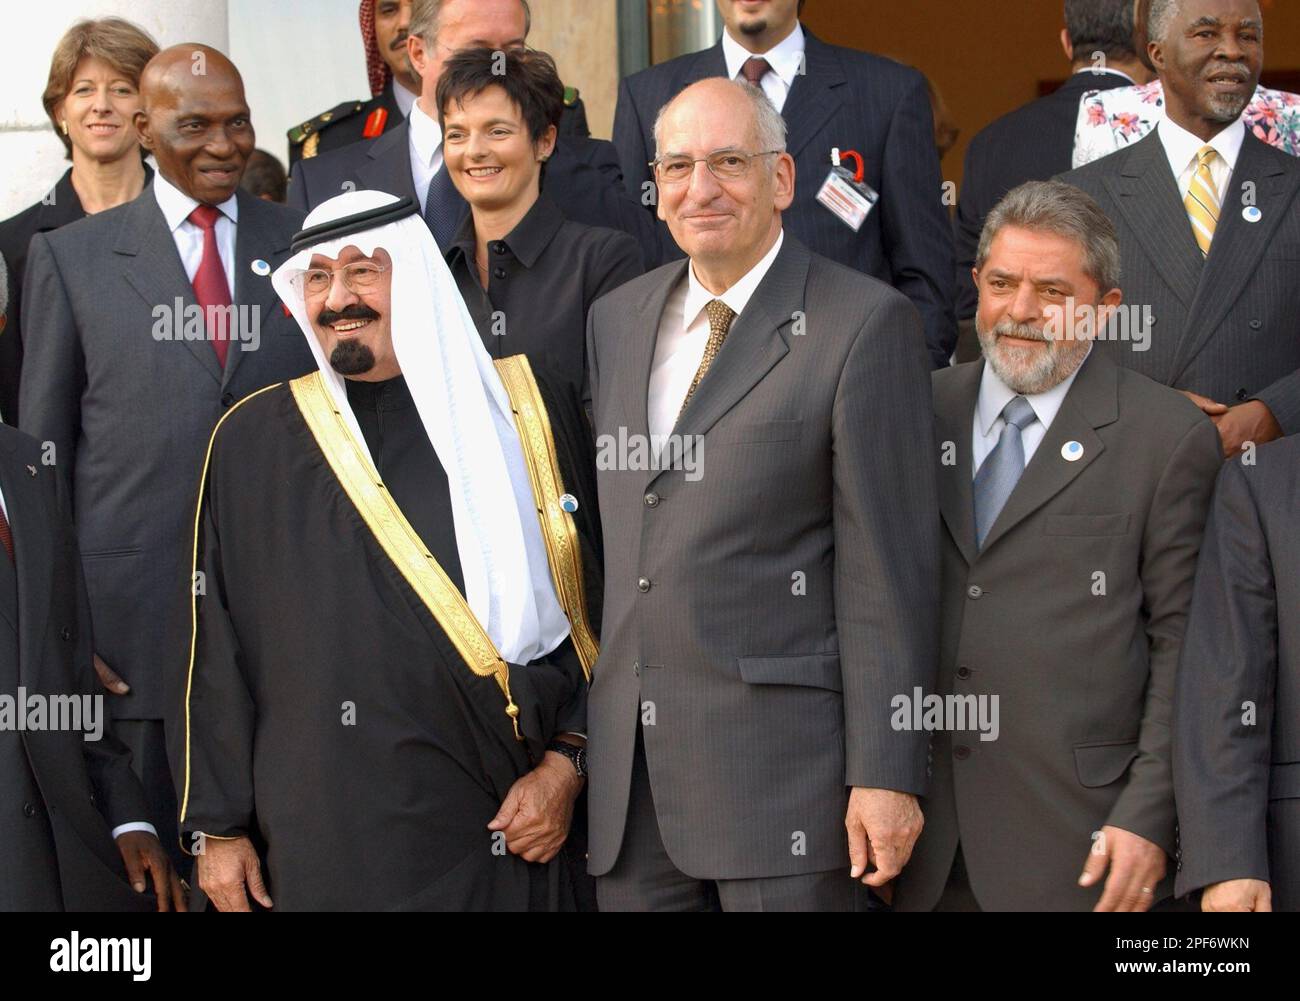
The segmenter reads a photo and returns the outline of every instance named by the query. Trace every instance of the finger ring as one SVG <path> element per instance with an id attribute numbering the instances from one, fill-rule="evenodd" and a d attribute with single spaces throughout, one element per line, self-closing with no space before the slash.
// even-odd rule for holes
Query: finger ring
<path id="1" fill-rule="evenodd" d="M 1141 892 L 1148 894 L 1152 893 L 1151 888 L 1146 887 L 1142 887 Z"/>

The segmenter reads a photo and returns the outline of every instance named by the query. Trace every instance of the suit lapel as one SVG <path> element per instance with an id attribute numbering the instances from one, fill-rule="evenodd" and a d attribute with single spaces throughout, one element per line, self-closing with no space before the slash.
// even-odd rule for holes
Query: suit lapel
<path id="1" fill-rule="evenodd" d="M 619 365 L 624 380 L 618 390 L 623 403 L 625 422 L 629 435 L 640 435 L 639 440 L 648 440 L 648 402 L 649 382 L 658 336 L 658 332 L 667 300 L 672 291 L 684 277 L 688 261 L 684 259 L 663 268 L 664 279 L 650 291 L 638 312 L 638 316 L 645 318 L 654 317 L 653 324 L 646 325 L 649 331 L 630 345 L 630 356 L 627 365 Z"/>
<path id="2" fill-rule="evenodd" d="M 946 443 L 951 443 L 956 460 L 954 464 L 940 463 L 938 477 L 939 502 L 942 515 L 951 536 L 968 565 L 973 564 L 978 556 L 975 540 L 972 481 L 973 477 L 971 448 L 974 416 L 984 362 L 960 366 L 950 377 L 936 379 L 934 403 L 936 434 L 942 456 L 946 450 Z"/>
<path id="3" fill-rule="evenodd" d="M 986 538 L 981 552 L 986 552 L 1017 525 L 1066 487 L 1103 452 L 1104 444 L 1094 430 L 1118 420 L 1118 376 L 1114 363 L 1094 349 L 1082 367 L 1064 399 L 1060 409 Z M 1064 459 L 1061 446 L 1070 441 L 1077 441 L 1083 448 L 1082 457 L 1074 461 Z"/>
<path id="4" fill-rule="evenodd" d="M 36 683 L 41 656 L 41 644 L 47 625 L 52 598 L 51 569 L 54 565 L 54 554 L 50 552 L 51 533 L 47 513 L 40 497 L 41 485 L 39 477 L 57 475 L 52 468 L 35 466 L 39 475 L 32 477 L 31 472 L 15 453 L 16 438 L 10 434 L 9 440 L 0 450 L 0 478 L 14 541 L 18 602 L 19 669 L 21 682 Z M 0 559 L 7 558 L 0 550 Z"/>
<path id="5" fill-rule="evenodd" d="M 1147 258 L 1186 307 L 1190 308 L 1196 296 L 1204 265 L 1163 146 L 1154 129 L 1149 135 L 1133 146 L 1121 165 L 1119 172 L 1106 178 L 1106 184 L 1142 247 Z"/>
<path id="6" fill-rule="evenodd" d="M 757 384 L 789 350 L 786 328 L 794 322 L 794 314 L 804 309 L 804 293 L 810 261 L 810 253 L 787 232 L 782 247 L 742 313 L 735 320 L 712 365 L 674 427 L 673 434 L 685 436 L 704 435 Z"/>
<path id="7" fill-rule="evenodd" d="M 182 309 L 197 305 L 194 290 L 186 274 L 174 241 L 151 188 L 147 187 L 125 213 L 113 252 L 125 258 L 125 278 L 151 309 L 161 307 L 171 311 L 179 299 Z M 221 384 L 222 372 L 211 344 L 207 339 L 188 339 L 174 331 L 189 353 L 214 381 Z M 177 323 L 183 317 L 175 317 Z"/>
<path id="8" fill-rule="evenodd" d="M 421 198 L 415 190 L 411 169 L 409 138 L 409 120 L 403 120 L 398 126 L 386 132 L 366 145 L 366 156 L 357 170 L 357 178 L 365 189 L 383 191 L 401 197 Z"/>
<path id="9" fill-rule="evenodd" d="M 268 213 L 264 212 L 259 200 L 240 191 L 238 195 L 238 218 L 234 259 L 234 302 L 239 308 L 239 316 L 247 316 L 259 324 L 259 334 L 265 334 L 262 324 L 278 306 L 278 298 L 272 285 L 270 275 L 259 275 L 252 270 L 252 263 L 257 260 L 264 260 L 273 270 L 288 250 L 289 235 L 273 225 Z M 244 343 L 232 341 L 223 380 L 223 387 L 231 382 L 244 353 Z"/>
<path id="10" fill-rule="evenodd" d="M 1300 184 L 1300 171 L 1287 172 L 1268 153 L 1268 147 L 1247 131 L 1236 166 L 1229 180 L 1220 217 L 1208 257 L 1205 261 L 1201 283 L 1189 315 L 1188 325 L 1179 342 L 1170 379 L 1175 381 L 1209 340 L 1252 278 L 1275 232 L 1288 211 L 1295 211 L 1296 192 Z M 1239 203 L 1242 186 L 1249 183 L 1253 186 L 1261 219 L 1256 224 L 1244 221 Z"/>
<path id="11" fill-rule="evenodd" d="M 837 91 L 846 81 L 839 59 L 832 47 L 821 42 L 805 29 L 805 73 L 797 75 L 788 94 L 782 112 L 788 126 L 787 153 L 796 158 L 841 106 L 841 99 Z M 828 171 L 830 149 L 828 144 L 826 151 Z"/>

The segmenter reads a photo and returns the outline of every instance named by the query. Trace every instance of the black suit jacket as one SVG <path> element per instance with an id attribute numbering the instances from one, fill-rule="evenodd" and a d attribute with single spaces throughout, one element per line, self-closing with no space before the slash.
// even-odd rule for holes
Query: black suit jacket
<path id="1" fill-rule="evenodd" d="M 1300 911 L 1300 537 L 1295 528 L 1300 506 L 1300 439 L 1294 436 L 1258 448 L 1253 466 L 1234 459 L 1221 471 L 1201 553 L 1180 666 L 1174 712 L 1174 778 L 1180 825 L 1182 861 L 1176 885 L 1179 894 L 1229 879 L 1254 878 L 1271 882 L 1274 910 Z"/>
<path id="2" fill-rule="evenodd" d="M 13 533 L 18 594 L 18 681 L 30 694 L 73 695 L 103 693 L 94 676 L 91 659 L 90 616 L 78 553 L 61 478 L 43 460 L 44 451 L 38 441 L 0 424 L 0 484 Z M 130 768 L 130 753 L 113 735 L 104 717 L 105 730 L 100 740 L 85 740 L 81 731 L 52 729 L 0 735 L 22 740 L 53 832 L 64 905 L 67 910 L 152 910 L 152 894 L 135 894 L 127 883 L 123 862 L 110 834 L 114 826 L 148 818 L 144 792 Z M 21 862 L 4 866 L 8 878 L 23 878 Z M 4 809 L 18 811 L 24 804 L 4 800 Z M 7 788 L 15 777 L 0 774 L 0 788 Z"/>
<path id="3" fill-rule="evenodd" d="M 911 300 L 920 313 L 934 366 L 946 365 L 956 343 L 951 226 L 941 199 L 941 177 L 927 86 L 921 73 L 886 58 L 823 43 L 805 29 L 806 73 L 795 80 L 781 113 L 788 124 L 787 148 L 796 163 L 796 200 L 783 215 L 784 229 L 816 253 L 893 285 Z M 705 78 L 728 75 L 721 42 L 706 50 L 682 56 L 623 79 L 614 120 L 614 138 L 628 190 L 641 202 L 653 179 L 648 165 L 655 157 L 653 125 L 660 108 L 685 87 Z M 815 199 L 829 171 L 831 147 L 860 152 L 865 162 L 865 178 L 881 199 L 856 234 Z M 660 223 L 666 261 L 684 256 Z"/>
<path id="4" fill-rule="evenodd" d="M 975 315 L 978 296 L 971 274 L 981 233 L 988 214 L 1009 191 L 1030 180 L 1047 180 L 1070 170 L 1079 104 L 1085 92 L 1132 85 L 1132 81 L 1118 73 L 1085 71 L 1074 73 L 1058 90 L 1014 110 L 989 124 L 973 138 L 966 153 L 962 189 L 954 226 L 957 272 L 957 320 L 968 320 Z"/>
<path id="5" fill-rule="evenodd" d="M 653 222 L 623 190 L 617 157 L 610 142 L 580 137 L 561 137 L 543 173 L 543 188 L 568 219 L 588 225 L 620 230 L 636 237 L 646 264 L 659 257 L 658 238 Z M 371 142 L 357 143 L 321 156 L 299 160 L 292 169 L 287 202 L 304 212 L 349 189 L 381 190 L 400 197 L 418 198 L 410 167 L 409 123 L 405 121 Z M 469 205 L 462 200 L 462 219 L 469 214 Z"/>
<path id="6" fill-rule="evenodd" d="M 1225 201 L 1208 259 L 1199 252 L 1159 132 L 1155 130 L 1133 145 L 1060 177 L 1093 195 L 1115 225 L 1120 239 L 1123 298 L 1145 311 L 1143 321 L 1149 328 L 1148 349 L 1136 350 L 1142 339 L 1108 339 L 1098 345 L 1117 361 L 1173 388 L 1192 391 L 1229 405 L 1257 398 L 1267 405 L 1287 435 L 1300 431 L 1300 182 L 1300 161 L 1260 141 L 1248 129 L 1225 194 Z M 1260 212 L 1256 222 L 1247 221 L 1243 212 L 1252 207 Z"/>

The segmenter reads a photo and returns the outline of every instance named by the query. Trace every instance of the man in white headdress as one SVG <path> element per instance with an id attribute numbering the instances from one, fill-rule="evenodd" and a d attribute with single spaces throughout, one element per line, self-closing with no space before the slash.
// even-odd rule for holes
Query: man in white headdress
<path id="1" fill-rule="evenodd" d="M 251 395 L 231 410 L 213 432 L 196 519 L 193 643 L 185 696 L 185 730 L 176 740 L 182 836 L 197 859 L 198 884 L 220 910 L 303 909 L 558 909 L 573 905 L 576 878 L 562 848 L 584 778 L 585 708 L 601 586 L 592 445 L 580 404 L 518 357 L 491 362 L 413 200 L 367 191 L 339 195 L 312 211 L 273 283 L 306 335 L 320 371 Z"/>

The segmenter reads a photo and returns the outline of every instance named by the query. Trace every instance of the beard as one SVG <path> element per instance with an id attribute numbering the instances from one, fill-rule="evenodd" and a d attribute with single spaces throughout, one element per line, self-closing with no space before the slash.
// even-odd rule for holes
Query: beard
<path id="1" fill-rule="evenodd" d="M 767 31 L 768 27 L 767 20 L 761 17 L 757 20 L 739 23 L 738 28 L 742 34 L 752 36 L 757 36 L 761 35 Z"/>
<path id="2" fill-rule="evenodd" d="M 1207 98 L 1206 105 L 1212 116 L 1211 120 L 1227 125 L 1239 119 L 1251 100 L 1252 95 L 1235 96 L 1231 95 L 1214 95 Z"/>
<path id="3" fill-rule="evenodd" d="M 334 370 L 345 377 L 363 374 L 371 370 L 375 364 L 374 354 L 368 346 L 359 342 L 349 340 L 339 342 L 332 350 L 329 361 Z"/>
<path id="4" fill-rule="evenodd" d="M 1090 346 L 1090 340 L 1068 340 L 1048 337 L 1042 330 L 1007 319 L 1002 320 L 990 330 L 985 329 L 976 316 L 976 329 L 983 354 L 995 375 L 1008 387 L 1019 395 L 1030 396 L 1045 392 L 1064 381 L 1079 367 Z M 1007 345 L 1001 338 L 1010 336 L 1043 343 L 1045 347 L 1041 349 Z"/>

